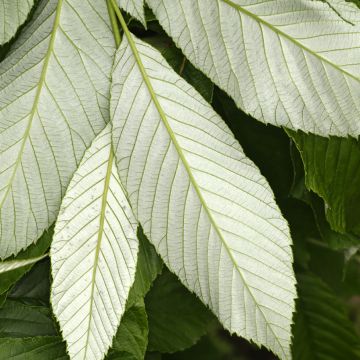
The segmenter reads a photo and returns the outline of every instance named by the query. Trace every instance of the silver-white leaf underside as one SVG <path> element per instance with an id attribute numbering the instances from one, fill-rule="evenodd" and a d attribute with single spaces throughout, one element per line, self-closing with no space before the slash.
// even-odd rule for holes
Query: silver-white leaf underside
<path id="1" fill-rule="evenodd" d="M 35 241 L 56 218 L 62 197 L 72 175 L 93 138 L 103 129 L 108 119 L 109 80 L 115 46 L 107 12 L 106 2 L 102 0 L 41 0 L 31 22 L 26 26 L 5 60 L 0 63 L 0 259 L 15 254 Z"/>
<path id="2" fill-rule="evenodd" d="M 129 291 L 134 281 L 138 248 L 136 233 L 137 224 L 125 196 L 116 167 L 111 145 L 111 128 L 109 124 L 97 137 L 87 151 L 72 179 L 62 203 L 60 213 L 55 228 L 54 236 L 51 247 L 51 256 L 53 283 L 51 293 L 52 306 L 59 323 L 71 360 L 96 360 L 103 359 L 119 326 Z"/>
<path id="3" fill-rule="evenodd" d="M 292 315 L 294 309 L 295 281 L 292 266 L 291 241 L 287 224 L 275 203 L 273 194 L 268 184 L 257 168 L 244 154 L 241 147 L 225 123 L 196 91 L 173 71 L 158 51 L 126 32 L 116 56 L 112 78 L 111 101 L 110 107 L 113 124 L 113 136 L 119 174 L 135 214 L 143 227 L 144 231 L 171 270 L 214 311 L 227 329 L 270 349 L 284 359 L 289 357 Z"/>
<path id="4" fill-rule="evenodd" d="M 24 23 L 28 16 L 34 4 L 34 0 L 1 0 L 0 5 L 0 45 L 4 44 L 14 37 L 19 27 Z"/>
<path id="5" fill-rule="evenodd" d="M 144 8 L 144 0 L 117 0 L 117 2 L 120 8 L 121 8 L 127 12 L 136 19 L 138 20 L 144 25 L 146 24 Z"/>
<path id="6" fill-rule="evenodd" d="M 260 121 L 326 136 L 332 135 L 343 136 L 349 135 L 358 136 L 360 131 L 360 10 L 354 5 L 341 0 L 330 0 L 326 2 L 305 0 L 147 0 L 147 2 L 166 31 L 174 40 L 190 61 L 207 75 L 233 98 L 239 107 Z"/>

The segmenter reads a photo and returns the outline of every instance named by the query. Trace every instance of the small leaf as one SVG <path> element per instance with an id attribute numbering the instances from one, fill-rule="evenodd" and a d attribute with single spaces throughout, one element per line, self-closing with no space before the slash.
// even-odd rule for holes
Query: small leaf
<path id="1" fill-rule="evenodd" d="M 177 351 L 181 351 L 195 344 L 206 332 L 209 324 L 214 318 L 212 314 L 204 306 L 201 302 L 182 285 L 176 277 L 168 271 L 164 271 L 155 282 L 153 287 L 146 297 L 146 310 L 148 315 L 149 327 L 149 351 L 158 351 L 164 353 L 172 353 Z"/>
<path id="2" fill-rule="evenodd" d="M 60 212 L 55 228 L 53 241 L 51 245 L 51 258 L 53 281 L 51 292 L 51 300 L 54 312 L 59 322 L 63 336 L 67 343 L 67 350 L 72 360 L 83 359 L 90 360 L 103 358 L 110 346 L 124 312 L 129 291 L 134 281 L 138 248 L 138 241 L 136 237 L 136 229 L 137 225 L 125 196 L 116 168 L 111 143 L 111 127 L 109 124 L 96 138 L 85 154 L 71 181 L 62 203 Z"/>

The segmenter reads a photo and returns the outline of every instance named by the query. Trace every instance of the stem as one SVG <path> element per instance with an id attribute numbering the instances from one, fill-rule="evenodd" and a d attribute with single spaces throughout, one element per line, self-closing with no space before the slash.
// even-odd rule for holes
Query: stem
<path id="1" fill-rule="evenodd" d="M 181 64 L 179 70 L 179 74 L 181 77 L 184 70 L 186 62 L 186 57 L 184 56 Z"/>
<path id="2" fill-rule="evenodd" d="M 118 23 L 114 9 L 115 4 L 110 0 L 107 0 L 107 6 L 111 24 L 113 31 L 116 47 L 118 48 L 121 42 L 121 36 L 119 28 Z"/>

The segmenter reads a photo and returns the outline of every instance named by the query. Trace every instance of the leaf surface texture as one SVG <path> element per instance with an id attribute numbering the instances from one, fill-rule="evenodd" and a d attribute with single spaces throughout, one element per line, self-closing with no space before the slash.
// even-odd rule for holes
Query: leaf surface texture
<path id="1" fill-rule="evenodd" d="M 114 40 L 108 20 L 106 4 L 103 0 L 40 0 L 31 22 L 27 25 L 5 59 L 0 65 L 0 259 L 15 254 L 37 240 L 43 232 L 56 218 L 62 197 L 73 173 L 77 167 L 85 150 L 96 135 L 103 129 L 108 118 L 109 79 L 114 49 Z"/>
<path id="2" fill-rule="evenodd" d="M 298 0 L 178 0 L 147 0 L 148 4 L 166 31 L 194 65 L 200 69 L 233 98 L 239 107 L 257 119 L 263 122 L 327 136 L 332 135 L 344 136 L 349 134 L 357 136 L 360 132 L 360 124 L 358 120 L 360 115 L 360 11 L 355 5 L 339 0 L 331 0 L 327 3 L 318 1 Z"/>
<path id="3" fill-rule="evenodd" d="M 216 313 L 226 328 L 246 338 L 268 347 L 285 359 L 289 355 L 290 329 L 295 293 L 290 237 L 287 224 L 275 203 L 271 189 L 254 164 L 248 159 L 224 122 L 195 90 L 172 70 L 160 53 L 125 30 L 125 35 L 115 60 L 111 93 L 111 111 L 114 145 L 120 177 L 126 190 L 135 215 L 143 226 L 144 232 L 156 248 L 169 268 Z"/>
<path id="4" fill-rule="evenodd" d="M 60 325 L 63 336 L 67 343 L 67 348 L 71 359 L 97 360 L 104 358 L 118 327 L 124 310 L 127 297 L 135 277 L 138 242 L 136 238 L 136 223 L 122 188 L 113 157 L 111 145 L 110 126 L 109 124 L 98 136 L 87 151 L 71 182 L 64 198 L 56 225 L 51 250 L 53 283 L 51 293 L 52 306 Z"/>

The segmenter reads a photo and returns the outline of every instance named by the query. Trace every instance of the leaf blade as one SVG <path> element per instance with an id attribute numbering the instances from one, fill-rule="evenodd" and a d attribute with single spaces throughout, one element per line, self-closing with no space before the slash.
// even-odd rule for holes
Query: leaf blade
<path id="1" fill-rule="evenodd" d="M 245 157 L 240 146 L 224 123 L 194 89 L 180 78 L 169 66 L 156 50 L 131 35 L 119 14 L 126 37 L 118 50 L 114 66 L 111 105 L 114 144 L 120 176 L 129 195 L 129 201 L 146 234 L 171 270 L 215 312 L 230 331 L 267 346 L 285 358 L 289 353 L 290 325 L 295 293 L 290 242 L 287 226 L 274 202 L 270 188 L 253 163 Z M 249 252 L 253 251 L 251 238 L 256 234 L 237 218 L 231 218 L 239 210 L 247 221 L 261 221 L 257 225 L 262 228 L 270 226 L 281 246 L 281 250 L 272 247 L 280 246 L 266 237 L 262 237 L 262 244 L 267 255 L 274 253 L 282 259 L 272 258 L 281 269 L 281 274 L 275 275 L 276 270 L 263 263 L 267 270 L 266 277 L 271 273 L 284 287 L 266 281 L 268 288 L 276 289 L 273 294 L 266 295 L 271 314 L 266 310 L 260 311 L 257 302 L 261 296 L 258 292 L 254 295 L 246 282 L 250 281 L 255 288 L 260 278 L 248 271 L 244 278 L 244 266 L 254 270 L 249 257 L 238 248 L 240 242 Z M 251 316 L 255 325 L 257 315 L 261 332 L 251 326 L 251 321 L 244 328 L 242 319 Z M 277 319 L 276 295 L 285 299 Z M 244 308 L 244 301 L 248 301 L 256 310 L 247 312 Z M 277 325 L 273 327 L 265 316 L 270 316 Z M 253 255 L 253 259 L 259 258 L 260 247 Z M 226 278 L 226 273 L 232 274 L 235 286 L 230 278 Z M 233 291 L 240 294 L 244 291 L 245 297 L 233 295 Z M 221 197 L 224 205 L 216 199 L 217 193 Z M 240 203 L 246 204 L 247 208 L 241 208 Z M 228 190 L 231 194 L 230 198 L 225 194 Z M 236 185 L 231 187 L 230 178 Z M 245 237 L 238 235 L 245 231 Z M 229 298 L 235 303 L 230 305 Z M 233 174 L 242 174 L 238 178 Z M 235 234 L 230 228 L 235 227 Z M 283 326 L 277 327 L 283 321 Z"/>
<path id="2" fill-rule="evenodd" d="M 56 218 L 61 200 L 72 174 L 79 163 L 86 148 L 108 121 L 108 103 L 109 79 L 114 46 L 105 3 L 99 0 L 76 1 L 64 0 L 41 0 L 38 5 L 32 19 L 12 47 L 10 53 L 0 65 L 0 212 L 0 259 L 15 254 L 37 240 Z"/>
<path id="3" fill-rule="evenodd" d="M 51 250 L 52 272 L 54 278 L 51 293 L 52 304 L 63 334 L 71 359 L 98 359 L 103 358 L 111 343 L 125 309 L 126 300 L 131 286 L 134 280 L 138 247 L 135 230 L 137 225 L 125 196 L 114 164 L 110 133 L 111 129 L 109 124 L 98 136 L 86 153 L 68 188 L 55 229 Z"/>
<path id="4" fill-rule="evenodd" d="M 331 1 L 336 7 L 341 17 L 325 3 L 305 1 L 285 1 L 279 0 L 267 1 L 211 0 L 199 1 L 183 0 L 176 2 L 169 0 L 146 0 L 166 31 L 194 65 L 200 69 L 233 98 L 239 107 L 260 121 L 327 136 L 332 135 L 359 135 L 360 129 L 357 119 L 359 115 L 358 101 L 360 94 L 360 57 L 358 32 L 360 27 L 359 18 L 359 10 L 353 5 L 337 0 Z"/>

